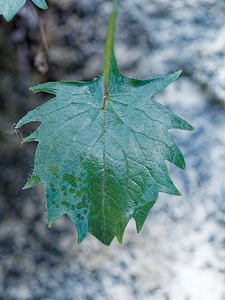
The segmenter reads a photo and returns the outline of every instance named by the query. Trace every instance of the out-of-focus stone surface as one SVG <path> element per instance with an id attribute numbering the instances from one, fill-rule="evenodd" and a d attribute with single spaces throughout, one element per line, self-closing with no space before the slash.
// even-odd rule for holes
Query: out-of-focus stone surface
<path id="1" fill-rule="evenodd" d="M 225 23 L 224 19 L 225 13 L 225 2 L 222 0 L 196 0 L 172 1 L 162 0 L 158 1 L 138 0 L 130 1 L 126 0 L 123 7 L 130 6 L 128 14 L 142 29 L 146 36 L 146 41 L 151 42 L 154 48 L 150 51 L 145 46 L 146 54 L 144 61 L 141 58 L 141 50 L 140 57 L 137 57 L 138 68 L 143 77 L 143 69 L 147 70 L 145 61 L 149 61 L 149 70 L 153 73 L 158 74 L 171 72 L 171 68 L 181 68 L 190 75 L 193 79 L 201 84 L 206 85 L 211 93 L 218 98 L 225 101 Z M 139 49 L 139 44 L 135 46 Z M 141 59 L 142 64 L 138 63 Z"/>
<path id="2" fill-rule="evenodd" d="M 20 132 L 16 133 L 12 124 L 29 110 L 50 98 L 46 95 L 32 95 L 28 91 L 29 86 L 49 80 L 87 80 L 101 73 L 107 19 L 110 9 L 110 1 L 94 0 L 49 0 L 49 10 L 41 13 L 48 43 L 47 60 L 49 71 L 45 74 L 39 74 L 33 66 L 38 50 L 43 47 L 38 27 L 39 19 L 37 13 L 27 4 L 13 22 L 0 24 L 0 219 L 0 299 L 10 299 L 99 300 L 149 299 L 160 300 L 223 300 L 225 296 L 224 286 L 225 262 L 224 198 L 225 190 L 225 134 L 224 79 L 225 73 L 224 54 L 225 3 L 219 0 L 180 1 L 156 0 L 122 0 L 116 35 L 116 52 L 121 70 L 129 76 L 145 78 L 163 74 L 182 68 L 185 74 L 163 92 L 156 96 L 157 100 L 191 123 L 196 128 L 194 132 L 172 132 L 186 159 L 187 168 L 184 172 L 168 164 L 172 178 L 183 196 L 177 197 L 161 194 L 140 233 L 136 234 L 135 225 L 132 220 L 126 229 L 123 246 L 114 241 L 108 248 L 89 235 L 81 245 L 76 244 L 77 232 L 67 217 L 60 218 L 51 229 L 47 229 L 44 191 L 42 186 L 28 190 L 21 189 L 32 172 L 35 144 L 20 145 Z M 22 135 L 27 135 L 36 125 L 32 124 L 20 130 Z"/>

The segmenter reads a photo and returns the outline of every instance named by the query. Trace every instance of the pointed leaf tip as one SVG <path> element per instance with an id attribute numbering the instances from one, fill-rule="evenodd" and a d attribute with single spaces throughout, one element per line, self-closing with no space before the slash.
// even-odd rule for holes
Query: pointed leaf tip
<path id="1" fill-rule="evenodd" d="M 79 246 L 83 241 L 85 238 L 86 237 L 79 237 L 79 234 L 78 237 L 77 242 Z"/>
<path id="2" fill-rule="evenodd" d="M 170 84 L 181 76 L 182 72 L 182 70 L 178 70 L 180 71 L 177 71 L 171 74 L 161 77 L 162 78 L 163 78 L 168 81 L 167 84 L 168 85 Z"/>
<path id="3" fill-rule="evenodd" d="M 123 240 L 123 238 L 117 236 L 117 239 L 120 244 L 122 244 Z"/>
<path id="4" fill-rule="evenodd" d="M 188 123 L 189 127 L 187 130 L 191 131 L 195 130 L 195 127 L 194 127 Z"/>
<path id="5" fill-rule="evenodd" d="M 36 5 L 37 6 L 41 9 L 47 9 L 48 7 L 48 6 L 45 0 L 32 0 Z"/>
<path id="6" fill-rule="evenodd" d="M 176 78 L 177 78 L 182 74 L 182 70 L 180 70 L 174 73 L 175 75 L 176 73 Z"/>
<path id="7" fill-rule="evenodd" d="M 32 175 L 32 176 L 23 188 L 24 189 L 28 189 L 37 185 L 40 184 L 40 177 L 36 175 Z"/>
<path id="8" fill-rule="evenodd" d="M 60 84 L 60 82 L 48 82 L 50 83 L 45 83 L 39 84 L 35 86 L 29 88 L 30 91 L 34 93 L 43 92 L 44 92 L 56 95 L 57 92 L 59 88 Z"/>
<path id="9" fill-rule="evenodd" d="M 76 225 L 76 227 L 78 234 L 77 243 L 80 244 L 81 244 L 86 237 L 88 232 L 80 232 L 77 227 Z"/>
<path id="10" fill-rule="evenodd" d="M 181 192 L 178 190 L 176 190 L 175 193 L 176 196 L 182 196 Z"/>

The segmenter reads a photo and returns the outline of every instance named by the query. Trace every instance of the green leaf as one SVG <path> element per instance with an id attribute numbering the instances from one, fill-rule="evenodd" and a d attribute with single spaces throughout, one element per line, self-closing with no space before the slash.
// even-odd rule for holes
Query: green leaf
<path id="1" fill-rule="evenodd" d="M 41 84 L 30 89 L 34 92 L 44 92 L 56 95 L 51 100 L 31 111 L 18 122 L 17 128 L 29 122 L 37 121 L 41 122 L 40 128 L 22 141 L 27 142 L 34 141 L 38 142 L 35 158 L 35 166 L 33 174 L 25 188 L 31 187 L 41 183 L 45 184 L 48 214 L 48 223 L 50 227 L 62 214 L 67 214 L 77 228 L 79 244 L 89 232 L 105 244 L 109 245 L 115 236 L 121 244 L 125 228 L 131 217 L 136 221 L 137 231 L 140 231 L 149 212 L 157 199 L 159 192 L 181 195 L 170 179 L 165 161 L 171 162 L 180 168 L 185 169 L 184 158 L 167 130 L 175 128 L 186 130 L 193 130 L 192 126 L 155 101 L 152 96 L 166 87 L 179 76 L 180 72 L 158 78 L 146 80 L 131 79 L 124 76 L 119 72 L 113 50 L 113 40 L 117 11 L 115 5 L 110 18 L 105 52 L 103 76 L 90 82 L 53 82 Z"/>
<path id="2" fill-rule="evenodd" d="M 27 0 L 0 0 L 0 15 L 3 15 L 6 21 L 9 21 L 13 19 L 13 18 L 17 13 L 24 5 L 26 1 Z M 32 0 L 39 8 L 43 9 L 47 9 L 47 5 L 45 0 Z"/>

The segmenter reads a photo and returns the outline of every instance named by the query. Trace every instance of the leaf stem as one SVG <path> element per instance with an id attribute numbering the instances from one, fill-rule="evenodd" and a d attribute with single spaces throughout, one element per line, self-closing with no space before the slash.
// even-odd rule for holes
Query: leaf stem
<path id="1" fill-rule="evenodd" d="M 109 77 L 112 60 L 113 57 L 114 59 L 114 35 L 116 23 L 117 13 L 118 15 L 119 4 L 119 0 L 113 0 L 113 6 L 109 21 L 108 27 L 108 31 L 106 39 L 105 47 L 104 60 L 103 76 L 104 82 L 104 100 L 102 109 L 104 110 L 106 101 L 108 99 L 109 95 L 108 87 Z"/>

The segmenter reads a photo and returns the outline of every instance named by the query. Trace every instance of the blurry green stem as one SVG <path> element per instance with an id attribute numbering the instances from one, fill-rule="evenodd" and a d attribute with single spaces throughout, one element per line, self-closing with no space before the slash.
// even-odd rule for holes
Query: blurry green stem
<path id="1" fill-rule="evenodd" d="M 112 60 L 112 55 L 114 55 L 114 35 L 116 23 L 116 20 L 118 12 L 119 6 L 119 0 L 114 0 L 113 2 L 113 6 L 109 21 L 108 27 L 108 31 L 105 45 L 104 62 L 103 74 L 104 82 L 104 101 L 102 109 L 106 108 L 105 107 L 105 103 L 109 95 L 108 92 L 108 85 L 110 69 L 111 64 Z"/>

